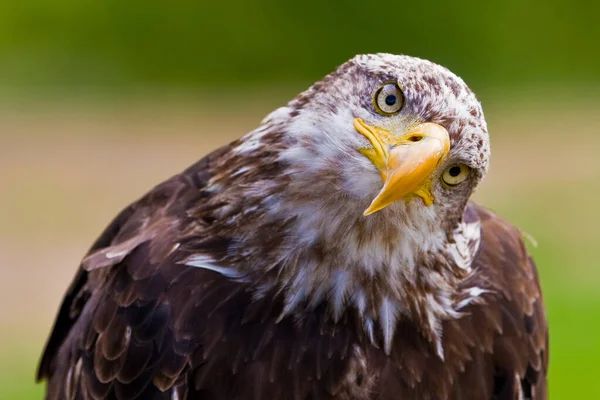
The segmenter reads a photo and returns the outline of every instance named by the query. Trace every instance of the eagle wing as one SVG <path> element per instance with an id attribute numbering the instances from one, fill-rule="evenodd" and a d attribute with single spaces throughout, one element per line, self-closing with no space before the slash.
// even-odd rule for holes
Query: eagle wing
<path id="1" fill-rule="evenodd" d="M 216 151 L 185 171 L 160 185 L 122 211 L 109 225 L 96 241 L 84 258 L 63 300 L 38 368 L 37 380 L 48 380 L 47 399 L 100 398 L 146 398 L 153 393 L 143 391 L 153 382 L 158 394 L 171 387 L 186 363 L 185 341 L 177 341 L 173 334 L 172 308 L 165 294 L 166 288 L 184 273 L 184 267 L 177 262 L 177 232 L 186 222 L 185 203 L 196 200 L 205 185 L 212 159 L 219 155 Z M 165 391 L 165 399 L 171 395 Z"/>
<path id="2" fill-rule="evenodd" d="M 357 340 L 356 329 L 338 330 L 320 309 L 302 319 L 286 318 L 279 320 L 284 305 L 275 291 L 259 299 L 253 298 L 249 285 L 240 280 L 230 279 L 209 268 L 196 268 L 185 265 L 184 261 L 192 252 L 196 256 L 203 251 L 210 256 L 226 250 L 230 243 L 228 238 L 208 235 L 198 246 L 197 234 L 193 244 L 186 243 L 185 235 L 191 229 L 201 232 L 211 221 L 188 216 L 189 208 L 205 200 L 207 180 L 213 175 L 213 163 L 224 149 L 210 155 L 181 174 L 170 179 L 124 210 L 109 226 L 84 258 L 74 280 L 65 296 L 39 366 L 38 380 L 48 379 L 47 399 L 182 399 L 188 397 L 214 399 L 315 398 L 331 398 L 342 390 L 340 384 L 353 365 L 347 361 Z M 345 316 L 347 323 L 353 323 L 352 316 Z"/>
<path id="3" fill-rule="evenodd" d="M 525 246 L 521 231 L 487 209 L 470 202 L 464 218 L 478 218 L 481 225 L 481 242 L 473 267 L 475 272 L 471 278 L 462 284 L 468 287 L 484 290 L 483 303 L 471 305 L 465 309 L 466 317 L 448 323 L 446 342 L 460 343 L 460 336 L 469 335 L 473 345 L 483 353 L 491 354 L 491 358 L 484 357 L 488 366 L 479 365 L 476 357 L 471 369 L 467 368 L 462 384 L 456 385 L 467 392 L 481 389 L 480 393 L 492 393 L 493 400 L 542 400 L 547 398 L 548 344 L 548 328 L 537 269 Z M 481 372 L 493 370 L 493 381 L 481 379 Z M 478 387 L 477 382 L 484 386 L 488 385 L 492 390 Z"/>

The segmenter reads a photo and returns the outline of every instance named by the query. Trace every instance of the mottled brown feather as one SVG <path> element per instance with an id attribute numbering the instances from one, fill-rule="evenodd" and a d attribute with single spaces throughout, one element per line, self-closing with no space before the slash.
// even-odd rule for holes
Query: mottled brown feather
<path id="1" fill-rule="evenodd" d="M 67 294 L 40 366 L 40 379 L 49 379 L 47 398 L 64 398 L 67 374 L 71 374 L 68 390 L 73 395 L 81 391 L 91 398 L 139 398 L 185 388 L 188 398 L 375 399 L 516 399 L 515 395 L 522 387 L 537 400 L 546 399 L 547 349 L 547 328 L 535 268 L 522 242 L 519 231 L 488 211 L 471 204 L 467 211 L 481 220 L 483 237 L 470 283 L 490 291 L 482 304 L 468 306 L 461 318 L 443 322 L 444 361 L 437 357 L 432 346 L 409 320 L 399 321 L 392 352 L 388 357 L 362 334 L 357 314 L 349 308 L 338 323 L 333 322 L 323 305 L 276 322 L 282 307 L 282 299 L 276 292 L 257 300 L 252 300 L 251 289 L 247 284 L 230 280 L 214 272 L 184 266 L 178 263 L 186 254 L 185 246 L 170 252 L 179 232 L 157 235 L 131 248 L 118 262 L 79 270 L 76 280 Z M 204 172 L 191 169 L 158 188 L 160 196 L 153 192 L 121 214 L 92 249 L 91 253 L 120 244 L 116 238 L 128 239 L 145 235 L 133 229 L 123 235 L 118 228 L 136 226 L 142 231 L 155 224 L 184 227 L 187 223 L 181 198 L 196 198 L 191 193 L 203 190 L 193 178 Z M 89 291 L 89 299 L 75 318 L 65 318 L 64 311 L 81 291 Z M 193 248 L 223 253 L 222 238 L 199 238 Z M 130 218 L 165 219 L 151 223 L 135 222 Z M 363 361 L 364 369 L 359 380 L 354 366 Z M 360 349 L 363 358 L 358 358 L 352 349 Z M 84 368 L 75 369 L 80 358 Z M 164 193 L 170 187 L 171 197 Z"/>

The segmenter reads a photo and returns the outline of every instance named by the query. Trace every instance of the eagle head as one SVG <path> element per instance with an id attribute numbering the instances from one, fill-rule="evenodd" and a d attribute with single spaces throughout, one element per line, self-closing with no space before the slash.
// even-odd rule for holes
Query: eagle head
<path id="1" fill-rule="evenodd" d="M 448 227 L 456 225 L 466 202 L 475 187 L 487 170 L 489 158 L 489 141 L 486 124 L 480 104 L 473 93 L 461 79 L 446 69 L 431 62 L 411 57 L 386 54 L 356 56 L 273 115 L 288 118 L 286 133 L 295 143 L 282 156 L 301 176 L 302 184 L 312 182 L 304 190 L 315 189 L 315 178 L 328 185 L 317 190 L 322 195 L 340 196 L 352 202 L 352 214 L 362 208 L 364 217 L 379 212 L 385 217 L 402 214 L 406 217 L 408 205 L 414 204 L 416 217 L 432 214 Z"/>

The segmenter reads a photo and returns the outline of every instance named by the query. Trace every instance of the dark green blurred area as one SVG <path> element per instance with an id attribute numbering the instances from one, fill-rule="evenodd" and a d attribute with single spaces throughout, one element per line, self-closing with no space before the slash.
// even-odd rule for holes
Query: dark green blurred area
<path id="1" fill-rule="evenodd" d="M 373 2 L 355 0 L 342 2 L 315 0 L 284 2 L 273 0 L 188 1 L 152 2 L 113 0 L 95 1 L 55 0 L 21 0 L 0 3 L 0 86 L 7 90 L 54 88 L 73 89 L 100 87 L 130 88 L 165 85 L 190 89 L 220 84 L 312 82 L 357 53 L 372 52 L 403 53 L 430 59 L 446 66 L 467 80 L 475 89 L 484 84 L 508 86 L 553 82 L 578 83 L 600 82 L 600 54 L 598 50 L 600 3 L 591 1 L 539 0 L 524 2 L 513 0 L 498 2 L 470 1 L 452 2 L 442 0 Z"/>

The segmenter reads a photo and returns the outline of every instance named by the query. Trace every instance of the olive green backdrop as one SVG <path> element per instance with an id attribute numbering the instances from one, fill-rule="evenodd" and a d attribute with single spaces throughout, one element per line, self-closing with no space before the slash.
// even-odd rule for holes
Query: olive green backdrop
<path id="1" fill-rule="evenodd" d="M 600 53 L 598 49 L 600 3 L 589 0 L 482 1 L 472 0 L 455 2 L 442 0 L 413 1 L 322 1 L 234 0 L 224 1 L 20 0 L 0 3 L 0 84 L 11 86 L 54 86 L 74 88 L 89 85 L 116 86 L 172 85 L 188 88 L 215 84 L 292 82 L 313 80 L 356 53 L 379 51 L 410 54 L 434 60 L 469 78 L 472 85 L 479 86 L 487 83 L 512 86 L 558 80 L 565 82 L 600 81 Z"/>

